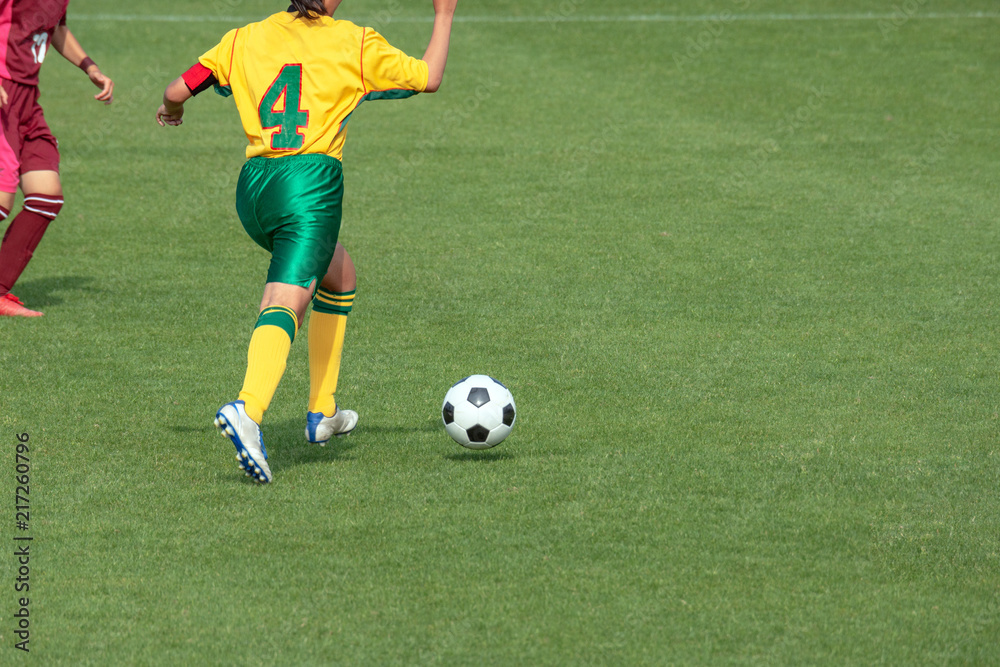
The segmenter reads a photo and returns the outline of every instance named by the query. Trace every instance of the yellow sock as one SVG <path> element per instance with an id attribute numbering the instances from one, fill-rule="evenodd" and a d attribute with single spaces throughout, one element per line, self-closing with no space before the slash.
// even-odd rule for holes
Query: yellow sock
<path id="1" fill-rule="evenodd" d="M 247 371 L 238 399 L 244 401 L 247 414 L 259 424 L 272 399 L 286 367 L 287 359 L 297 328 L 297 318 L 291 309 L 281 306 L 268 307 L 260 313 L 249 345 Z"/>
<path id="2" fill-rule="evenodd" d="M 347 316 L 353 305 L 354 291 L 346 293 L 335 293 L 325 290 L 321 287 L 317 291 L 308 327 L 309 362 L 310 370 L 310 394 L 308 412 L 321 412 L 327 416 L 333 416 L 337 410 L 335 397 L 346 330 Z"/>

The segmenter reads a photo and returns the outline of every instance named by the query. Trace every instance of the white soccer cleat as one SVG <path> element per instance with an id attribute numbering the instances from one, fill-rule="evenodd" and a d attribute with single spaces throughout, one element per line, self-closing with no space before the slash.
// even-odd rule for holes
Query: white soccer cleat
<path id="1" fill-rule="evenodd" d="M 323 446 L 333 436 L 344 436 L 351 432 L 357 425 L 359 418 L 357 412 L 350 410 L 342 410 L 338 408 L 333 417 L 327 417 L 321 413 L 307 412 L 307 424 L 305 432 L 306 439 L 311 443 Z"/>
<path id="2" fill-rule="evenodd" d="M 223 435 L 233 443 L 237 452 L 236 458 L 240 467 L 257 482 L 268 483 L 272 480 L 272 475 L 267 463 L 267 455 L 259 426 L 246 414 L 243 400 L 225 404 L 217 413 L 215 423 Z"/>

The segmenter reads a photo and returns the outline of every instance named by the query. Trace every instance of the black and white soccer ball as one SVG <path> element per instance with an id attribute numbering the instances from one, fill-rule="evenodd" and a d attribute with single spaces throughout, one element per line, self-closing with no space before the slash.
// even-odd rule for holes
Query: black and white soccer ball
<path id="1" fill-rule="evenodd" d="M 451 387 L 445 397 L 442 408 L 442 417 L 447 432 L 457 442 L 464 447 L 477 450 L 487 449 L 498 445 L 510 434 L 516 418 L 516 410 L 512 393 L 498 381 L 486 375 L 473 375 L 462 380 Z"/>

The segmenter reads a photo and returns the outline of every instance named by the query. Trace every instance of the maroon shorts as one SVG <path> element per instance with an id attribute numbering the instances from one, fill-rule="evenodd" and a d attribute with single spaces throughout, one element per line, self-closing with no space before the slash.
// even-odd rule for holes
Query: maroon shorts
<path id="1" fill-rule="evenodd" d="M 0 107 L 0 123 L 2 130 L 0 137 L 0 192 L 15 193 L 22 174 L 33 171 L 58 171 L 60 158 L 57 141 L 46 123 L 42 109 L 38 103 L 39 88 L 2 79 L 2 85 L 8 96 L 7 103 Z"/>

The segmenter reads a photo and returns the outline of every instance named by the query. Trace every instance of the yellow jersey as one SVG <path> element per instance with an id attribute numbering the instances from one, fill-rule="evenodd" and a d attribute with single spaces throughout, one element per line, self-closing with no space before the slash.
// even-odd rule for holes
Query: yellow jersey
<path id="1" fill-rule="evenodd" d="M 249 144 L 246 150 L 247 158 L 258 156 L 275 157 L 307 153 L 323 153 L 341 160 L 349 116 L 363 101 L 375 99 L 403 99 L 425 90 L 428 82 L 428 64 L 393 47 L 376 31 L 327 16 L 311 19 L 299 18 L 296 13 L 280 12 L 261 21 L 230 31 L 219 44 L 200 57 L 199 63 L 214 75 L 217 92 L 234 98 Z"/>

